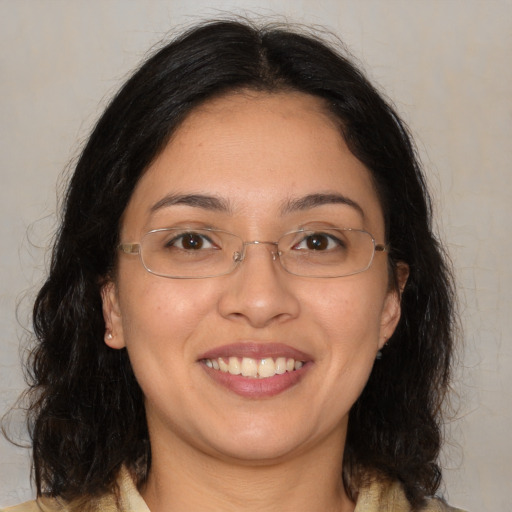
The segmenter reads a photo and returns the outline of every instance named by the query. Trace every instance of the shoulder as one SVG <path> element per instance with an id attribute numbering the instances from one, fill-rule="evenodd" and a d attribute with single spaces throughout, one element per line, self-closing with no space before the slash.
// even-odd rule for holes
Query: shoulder
<path id="1" fill-rule="evenodd" d="M 14 506 L 0 509 L 0 512 L 54 512 L 66 510 L 55 500 L 51 499 L 38 499 L 36 500 L 30 501 Z"/>
<path id="2" fill-rule="evenodd" d="M 68 504 L 56 498 L 40 497 L 35 500 L 26 502 L 15 506 L 0 509 L 0 512 L 72 512 L 73 509 L 68 506 Z"/>
<path id="3" fill-rule="evenodd" d="M 69 502 L 56 498 L 40 497 L 36 500 L 27 502 L 17 506 L 0 509 L 0 512 L 150 512 L 142 497 L 139 493 L 133 480 L 127 469 L 122 467 L 119 473 L 116 484 L 116 492 L 107 493 L 97 497 L 83 496 Z"/>
<path id="4" fill-rule="evenodd" d="M 0 512 L 119 512 L 126 509 L 120 507 L 118 501 L 114 495 L 108 494 L 99 498 L 83 497 L 77 499 L 70 502 L 62 501 L 57 498 L 48 498 L 40 497 L 36 500 L 27 502 L 16 506 L 0 509 Z"/>
<path id="5" fill-rule="evenodd" d="M 386 482 L 374 481 L 367 486 L 360 490 L 356 505 L 355 512 L 411 512 L 411 507 L 399 482 Z M 418 512 L 465 512 L 450 506 L 441 499 L 437 498 L 429 498 L 424 505 Z"/>

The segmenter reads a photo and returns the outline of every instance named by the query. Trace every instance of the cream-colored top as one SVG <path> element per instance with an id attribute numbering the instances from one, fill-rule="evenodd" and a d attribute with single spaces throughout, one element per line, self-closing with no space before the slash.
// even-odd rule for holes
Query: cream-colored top
<path id="1" fill-rule="evenodd" d="M 118 503 L 114 495 L 106 495 L 96 499 L 88 500 L 87 504 L 70 505 L 53 498 L 42 498 L 19 505 L 0 510 L 0 512 L 127 512 L 151 512 L 137 489 L 127 470 L 122 468 L 118 481 L 120 493 Z M 356 505 L 355 512 L 410 512 L 411 508 L 399 483 L 386 484 L 376 482 L 361 490 Z M 464 512 L 458 509 L 453 508 L 436 499 L 431 499 L 421 512 Z"/>

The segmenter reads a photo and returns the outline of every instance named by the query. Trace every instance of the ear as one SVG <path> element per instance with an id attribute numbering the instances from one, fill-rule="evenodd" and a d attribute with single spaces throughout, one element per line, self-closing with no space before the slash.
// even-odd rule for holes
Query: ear
<path id="1" fill-rule="evenodd" d="M 392 335 L 399 321 L 401 313 L 401 297 L 409 276 L 409 266 L 404 262 L 398 262 L 395 269 L 396 275 L 397 287 L 393 286 L 388 292 L 385 301 L 381 318 L 381 324 L 379 340 L 379 349 L 382 349 L 386 342 Z"/>
<path id="2" fill-rule="evenodd" d="M 104 339 L 105 343 L 110 347 L 116 349 L 120 349 L 125 347 L 123 332 L 122 321 L 116 285 L 113 281 L 107 281 L 101 288 L 102 307 L 105 324 L 106 327 Z"/>

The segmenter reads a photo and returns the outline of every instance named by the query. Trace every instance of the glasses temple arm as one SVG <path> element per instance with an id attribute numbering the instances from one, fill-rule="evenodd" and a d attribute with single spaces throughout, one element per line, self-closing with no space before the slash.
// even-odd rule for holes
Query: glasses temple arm
<path id="1" fill-rule="evenodd" d="M 140 251 L 140 244 L 136 243 L 122 243 L 118 245 L 118 248 L 127 254 L 138 254 Z"/>

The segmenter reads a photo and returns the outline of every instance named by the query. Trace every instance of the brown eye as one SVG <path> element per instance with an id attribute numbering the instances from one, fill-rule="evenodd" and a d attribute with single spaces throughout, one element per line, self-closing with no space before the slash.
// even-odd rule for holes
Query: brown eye
<path id="1" fill-rule="evenodd" d="M 332 234 L 329 234 L 321 232 L 311 233 L 308 234 L 292 247 L 294 250 L 316 252 L 331 252 L 346 248 L 345 242 Z"/>
<path id="2" fill-rule="evenodd" d="M 188 250 L 198 250 L 202 248 L 204 243 L 203 237 L 197 234 L 193 233 L 188 233 L 181 236 L 181 245 L 183 249 Z"/>
<path id="3" fill-rule="evenodd" d="M 216 247 L 210 239 L 206 236 L 200 233 L 194 232 L 185 232 L 175 237 L 169 241 L 165 244 L 166 248 L 173 249 L 180 249 L 184 251 L 199 251 L 203 249 L 211 249 Z"/>
<path id="4" fill-rule="evenodd" d="M 320 234 L 316 234 L 308 236 L 305 240 L 306 247 L 311 250 L 324 250 L 328 248 L 329 244 L 329 240 L 327 236 Z"/>

